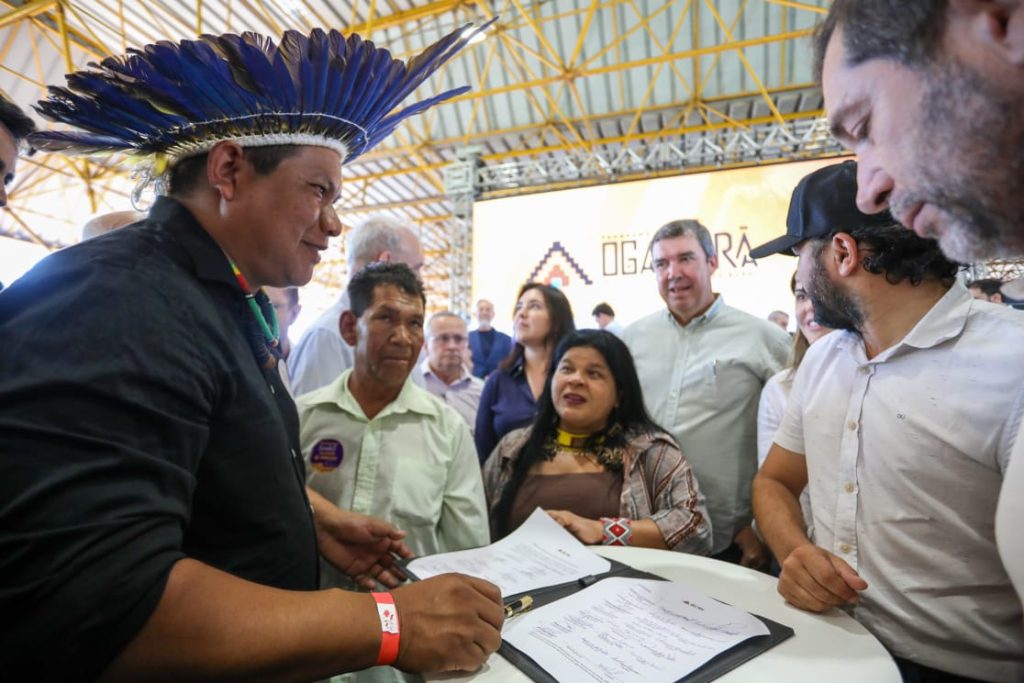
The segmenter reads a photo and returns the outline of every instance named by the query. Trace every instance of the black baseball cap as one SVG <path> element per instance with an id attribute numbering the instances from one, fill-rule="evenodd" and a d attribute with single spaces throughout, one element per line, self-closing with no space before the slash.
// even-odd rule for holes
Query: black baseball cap
<path id="1" fill-rule="evenodd" d="M 857 163 L 851 159 L 840 163 L 821 168 L 802 178 L 793 192 L 787 216 L 787 230 L 786 234 L 750 250 L 750 257 L 758 259 L 777 253 L 792 255 L 793 247 L 806 240 L 827 237 L 838 232 L 869 226 L 893 225 L 894 221 L 888 210 L 875 214 L 864 214 L 856 206 L 857 180 Z"/>

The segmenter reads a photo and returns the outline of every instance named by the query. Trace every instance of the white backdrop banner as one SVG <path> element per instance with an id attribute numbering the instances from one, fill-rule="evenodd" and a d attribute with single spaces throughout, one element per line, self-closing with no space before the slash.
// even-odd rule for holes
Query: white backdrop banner
<path id="1" fill-rule="evenodd" d="M 595 327 L 590 312 L 598 302 L 609 302 L 624 325 L 665 305 L 658 295 L 649 249 L 650 239 L 659 227 L 672 220 L 696 218 L 711 230 L 719 256 L 719 268 L 712 280 L 715 291 L 722 293 L 728 304 L 764 318 L 775 308 L 791 313 L 794 304 L 788 285 L 797 261 L 789 256 L 773 256 L 756 261 L 749 256 L 750 249 L 785 232 L 785 219 L 792 191 L 803 176 L 836 160 L 791 163 L 681 176 L 521 196 L 478 202 L 474 208 L 473 269 L 473 299 L 486 298 L 495 303 L 499 327 L 508 328 L 519 286 L 530 280 L 559 285 L 571 302 L 578 327 Z"/>

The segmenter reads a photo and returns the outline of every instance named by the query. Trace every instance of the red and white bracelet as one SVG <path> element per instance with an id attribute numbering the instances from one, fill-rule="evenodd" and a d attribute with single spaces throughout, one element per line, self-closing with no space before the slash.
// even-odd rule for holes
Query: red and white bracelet
<path id="1" fill-rule="evenodd" d="M 607 545 L 616 545 L 627 546 L 631 544 L 631 534 L 632 536 L 631 521 L 629 518 L 616 518 L 602 517 L 601 521 L 603 528 L 602 544 Z"/>
<path id="2" fill-rule="evenodd" d="M 393 664 L 397 659 L 399 652 L 400 626 L 398 614 L 392 594 L 388 592 L 372 592 L 371 595 L 376 603 L 378 614 L 380 620 L 382 635 L 381 645 L 376 664 L 380 666 Z"/>

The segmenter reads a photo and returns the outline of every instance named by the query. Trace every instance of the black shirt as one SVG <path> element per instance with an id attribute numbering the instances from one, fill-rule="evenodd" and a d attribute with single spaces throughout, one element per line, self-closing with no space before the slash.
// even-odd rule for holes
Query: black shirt
<path id="1" fill-rule="evenodd" d="M 171 199 L 160 198 L 146 221 L 54 253 L 0 295 L 0 679 L 21 671 L 34 680 L 94 678 L 134 636 L 157 606 L 173 563 L 188 556 L 245 579 L 285 589 L 316 589 L 318 565 L 315 533 L 305 492 L 295 408 L 276 371 L 259 368 L 245 336 L 253 321 L 224 253 L 186 210 Z"/>

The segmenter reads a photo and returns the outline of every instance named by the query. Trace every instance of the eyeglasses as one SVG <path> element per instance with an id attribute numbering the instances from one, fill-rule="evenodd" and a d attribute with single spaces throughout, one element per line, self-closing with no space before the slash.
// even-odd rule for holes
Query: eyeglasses
<path id="1" fill-rule="evenodd" d="M 468 339 L 466 336 L 455 334 L 442 334 L 430 337 L 430 341 L 433 342 L 443 344 L 453 343 L 460 345 L 467 343 Z"/>

